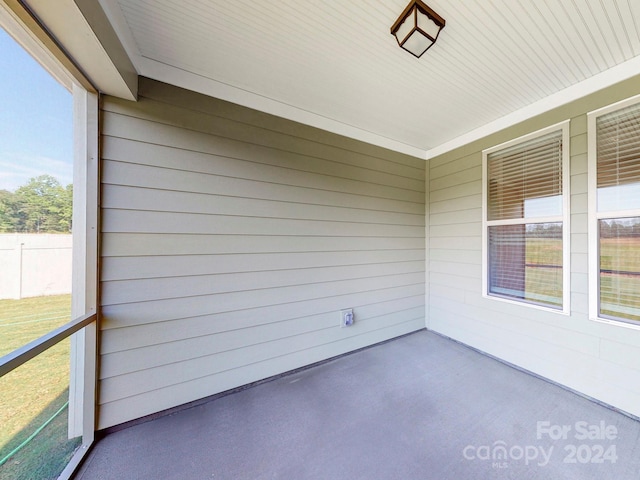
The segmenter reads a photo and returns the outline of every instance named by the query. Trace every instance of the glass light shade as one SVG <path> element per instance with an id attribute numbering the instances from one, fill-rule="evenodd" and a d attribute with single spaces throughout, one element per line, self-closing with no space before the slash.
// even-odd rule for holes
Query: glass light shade
<path id="1" fill-rule="evenodd" d="M 417 25 L 419 29 L 425 33 L 435 41 L 436 36 L 437 37 L 441 27 L 431 18 L 426 14 L 417 9 Z"/>
<path id="2" fill-rule="evenodd" d="M 416 7 L 413 7 L 410 13 L 406 16 L 404 20 L 399 26 L 394 34 L 399 44 L 402 45 L 407 38 L 415 31 L 415 27 L 416 23 L 415 16 Z"/>
<path id="3" fill-rule="evenodd" d="M 425 36 L 419 31 L 416 29 L 411 33 L 401 45 L 402 48 L 408 51 L 418 58 L 434 43 L 429 37 Z"/>
<path id="4" fill-rule="evenodd" d="M 435 43 L 440 31 L 445 26 L 445 20 L 443 19 L 429 7 L 419 0 L 412 0 L 391 28 L 391 33 L 395 36 L 399 46 L 418 58 Z"/>

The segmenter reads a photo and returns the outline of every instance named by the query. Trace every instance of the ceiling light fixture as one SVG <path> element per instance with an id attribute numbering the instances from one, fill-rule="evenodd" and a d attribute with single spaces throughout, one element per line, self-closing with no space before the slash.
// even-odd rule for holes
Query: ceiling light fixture
<path id="1" fill-rule="evenodd" d="M 445 25 L 445 20 L 428 6 L 420 0 L 412 0 L 396 21 L 391 28 L 391 34 L 395 36 L 399 46 L 418 58 L 422 56 L 435 42 L 441 30 Z"/>

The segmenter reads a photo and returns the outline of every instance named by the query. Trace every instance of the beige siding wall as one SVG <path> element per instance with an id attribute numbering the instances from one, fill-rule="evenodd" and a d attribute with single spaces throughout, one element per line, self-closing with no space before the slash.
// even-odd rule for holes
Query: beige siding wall
<path id="1" fill-rule="evenodd" d="M 111 426 L 425 327 L 425 162 L 142 78 L 138 103 L 106 97 L 103 108 L 101 323 L 99 391 L 99 429 Z M 347 329 L 339 328 L 339 310 L 353 307 L 357 324 Z"/>
<path id="2" fill-rule="evenodd" d="M 640 331 L 591 321 L 588 316 L 587 147 L 587 112 L 630 96 L 640 93 L 640 81 L 634 80 L 595 94 L 455 151 L 431 160 L 429 164 L 429 259 L 428 328 L 441 333 L 635 415 L 640 415 Z M 571 180 L 571 312 L 569 316 L 502 302 L 482 297 L 482 150 L 570 118 Z"/>

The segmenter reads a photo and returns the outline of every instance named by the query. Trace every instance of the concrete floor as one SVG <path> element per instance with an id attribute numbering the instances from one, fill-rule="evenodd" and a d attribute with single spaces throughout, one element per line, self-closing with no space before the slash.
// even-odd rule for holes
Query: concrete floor
<path id="1" fill-rule="evenodd" d="M 145 479 L 332 479 L 456 479 L 638 479 L 640 475 L 640 423 L 554 385 L 510 367 L 452 341 L 424 330 L 216 400 L 113 433 L 99 441 L 75 478 L 84 480 Z M 581 439 L 585 430 L 605 438 Z M 559 435 L 565 425 L 566 439 Z"/>

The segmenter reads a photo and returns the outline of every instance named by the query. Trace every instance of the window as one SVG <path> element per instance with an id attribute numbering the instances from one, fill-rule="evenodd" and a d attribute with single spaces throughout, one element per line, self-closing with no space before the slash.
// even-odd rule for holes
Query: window
<path id="1" fill-rule="evenodd" d="M 640 99 L 636 98 L 589 113 L 589 163 L 590 241 L 591 261 L 590 277 L 591 317 L 615 320 L 640 325 Z"/>
<path id="2" fill-rule="evenodd" d="M 569 276 L 568 243 L 568 157 L 568 121 L 484 151 L 483 152 L 484 211 L 483 234 L 483 294 L 490 297 L 564 312 L 568 312 Z"/>

